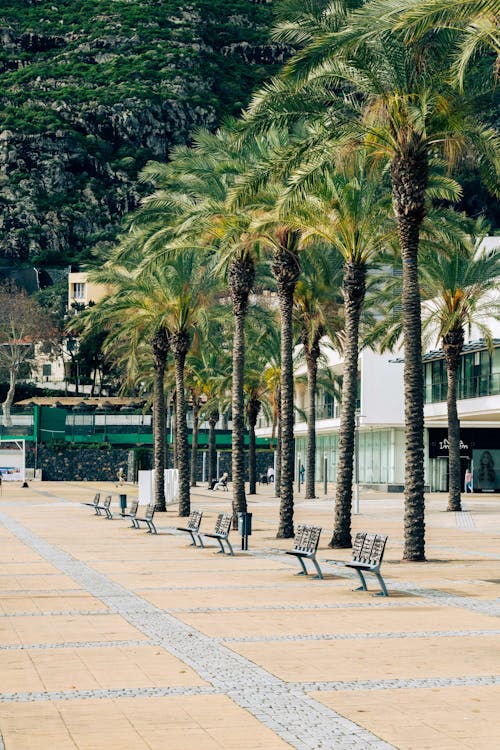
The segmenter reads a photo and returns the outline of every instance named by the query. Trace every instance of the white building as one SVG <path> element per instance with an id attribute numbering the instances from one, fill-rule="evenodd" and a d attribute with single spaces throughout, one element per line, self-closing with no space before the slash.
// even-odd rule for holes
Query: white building
<path id="1" fill-rule="evenodd" d="M 361 485 L 388 491 L 401 491 L 404 487 L 404 447 L 405 443 L 404 420 L 403 359 L 393 354 L 380 355 L 369 350 L 360 352 L 358 368 L 357 446 L 359 481 Z M 493 353 L 489 352 L 485 343 L 474 329 L 462 353 L 459 373 L 458 410 L 461 426 L 461 450 L 463 475 L 468 466 L 472 467 L 474 491 L 487 492 L 500 491 L 500 321 L 490 320 L 489 325 L 495 340 Z M 446 372 L 443 350 L 428 351 L 424 356 L 425 482 L 430 491 L 446 491 L 448 487 L 448 452 L 447 437 Z M 329 483 L 336 481 L 340 420 L 340 405 L 330 394 L 320 392 L 317 397 L 316 480 L 324 481 L 325 464 Z M 295 425 L 296 447 L 296 466 L 305 462 L 307 425 L 303 417 L 298 416 Z M 306 386 L 300 382 L 296 384 L 296 414 L 304 414 L 306 410 Z M 335 374 L 342 375 L 343 364 L 337 353 L 329 353 L 328 366 Z M 484 245 L 492 249 L 499 246 L 500 238 L 486 238 Z M 269 437 L 269 428 L 261 421 L 258 436 Z"/>

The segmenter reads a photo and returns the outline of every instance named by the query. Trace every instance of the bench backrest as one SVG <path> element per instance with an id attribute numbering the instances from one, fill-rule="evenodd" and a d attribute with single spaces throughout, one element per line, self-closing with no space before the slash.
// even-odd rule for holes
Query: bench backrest
<path id="1" fill-rule="evenodd" d="M 387 535 L 382 535 L 373 533 L 359 532 L 356 536 L 353 549 L 352 561 L 377 566 L 382 562 L 384 552 L 387 539 Z"/>
<path id="2" fill-rule="evenodd" d="M 111 495 L 107 495 L 104 500 L 102 506 L 104 508 L 109 509 L 109 508 L 111 504 L 112 497 Z"/>
<path id="3" fill-rule="evenodd" d="M 199 531 L 203 513 L 197 510 L 193 510 L 190 515 L 188 523 L 187 528 L 192 531 Z"/>
<path id="4" fill-rule="evenodd" d="M 138 505 L 135 516 L 138 520 L 143 519 L 151 520 L 154 515 L 155 511 L 155 502 L 151 502 L 146 506 L 142 505 Z"/>
<path id="5" fill-rule="evenodd" d="M 96 506 L 99 504 L 100 498 L 100 492 L 96 493 L 93 502 L 94 506 Z"/>
<path id="6" fill-rule="evenodd" d="M 294 541 L 294 551 L 306 553 L 315 553 L 317 549 L 322 528 L 309 525 L 299 524 L 297 528 Z"/>
<path id="7" fill-rule="evenodd" d="M 218 515 L 214 531 L 215 534 L 219 534 L 223 536 L 228 536 L 230 530 L 232 519 L 232 514 L 227 513 L 223 513 Z"/>
<path id="8" fill-rule="evenodd" d="M 153 503 L 148 504 L 145 510 L 144 517 L 145 519 L 150 520 L 153 518 L 156 508 L 155 502 L 151 502 Z"/>
<path id="9" fill-rule="evenodd" d="M 139 507 L 138 500 L 135 500 L 131 502 L 129 509 L 129 515 L 131 516 L 135 516 Z"/>

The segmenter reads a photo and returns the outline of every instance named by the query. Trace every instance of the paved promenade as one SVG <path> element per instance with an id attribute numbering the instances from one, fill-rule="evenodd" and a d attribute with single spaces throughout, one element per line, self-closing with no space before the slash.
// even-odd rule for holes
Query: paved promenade
<path id="1" fill-rule="evenodd" d="M 0 750 L 374 750 L 496 750 L 500 745 L 500 497 L 475 495 L 464 497 L 465 513 L 445 513 L 446 496 L 434 494 L 427 499 L 427 564 L 402 564 L 402 497 L 361 492 L 360 514 L 353 518 L 354 530 L 376 531 L 390 535 L 382 569 L 391 597 L 372 598 L 377 582 L 370 577 L 371 592 L 355 592 L 354 571 L 323 562 L 327 558 L 348 559 L 351 553 L 327 549 L 333 516 L 332 500 L 296 501 L 296 521 L 324 526 L 318 555 L 326 580 L 297 577 L 298 561 L 283 554 L 292 541 L 275 539 L 279 504 L 266 486 L 248 501 L 255 525 L 248 552 L 238 551 L 239 537 L 232 531 L 236 557 L 216 555 L 216 547 L 193 549 L 187 536 L 173 531 L 179 523 L 176 505 L 158 517 L 159 536 L 130 529 L 128 520 L 118 517 L 117 493 L 114 497 L 115 520 L 95 517 L 81 502 L 91 500 L 96 489 L 135 496 L 137 488 L 91 483 L 31 483 L 27 490 L 4 482 L 0 510 Z M 209 491 L 194 489 L 191 506 L 204 510 L 202 529 L 211 530 L 217 513 L 230 509 L 231 493 Z"/>

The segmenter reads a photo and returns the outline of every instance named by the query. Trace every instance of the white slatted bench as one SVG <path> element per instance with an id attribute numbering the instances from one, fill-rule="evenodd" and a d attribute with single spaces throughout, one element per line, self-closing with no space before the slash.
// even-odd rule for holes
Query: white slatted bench
<path id="1" fill-rule="evenodd" d="M 333 562 L 356 570 L 362 585 L 355 590 L 365 590 L 366 592 L 367 588 L 364 572 L 370 572 L 374 573 L 378 580 L 382 590 L 374 595 L 377 596 L 388 596 L 388 592 L 380 570 L 381 565 L 387 540 L 387 535 L 363 532 L 357 532 L 353 546 L 351 561 L 328 560 L 325 562 Z"/>
<path id="2" fill-rule="evenodd" d="M 94 510 L 97 515 L 100 515 L 100 511 L 99 514 L 96 509 L 99 503 L 100 499 L 100 492 L 96 493 L 92 502 L 88 502 L 80 503 L 86 506 L 90 507 Z"/>
<path id="3" fill-rule="evenodd" d="M 285 553 L 297 557 L 302 569 L 298 575 L 308 575 L 304 560 L 309 558 L 312 562 L 317 572 L 316 578 L 323 579 L 323 575 L 316 558 L 317 549 L 322 528 L 310 525 L 301 524 L 297 526 L 294 542 L 294 549 Z"/>
<path id="4" fill-rule="evenodd" d="M 95 505 L 95 510 L 97 515 L 105 515 L 107 519 L 112 520 L 113 517 L 110 509 L 112 497 L 112 495 L 108 495 L 104 498 L 103 502 Z"/>
<path id="5" fill-rule="evenodd" d="M 218 515 L 213 533 L 206 533 L 202 535 L 207 538 L 213 538 L 217 540 L 221 549 L 219 550 L 218 554 L 225 554 L 224 541 L 227 545 L 230 556 L 234 556 L 234 552 L 228 537 L 230 532 L 232 520 L 232 514 L 228 513 L 223 513 Z M 195 535 L 201 540 L 201 532 L 199 532 Z"/>
<path id="6" fill-rule="evenodd" d="M 204 547 L 203 541 L 201 535 L 199 531 L 202 518 L 203 512 L 196 510 L 191 512 L 189 518 L 188 523 L 186 527 L 176 527 L 176 530 L 181 531 L 187 533 L 191 536 L 192 541 L 190 546 L 197 546 L 196 539 L 198 539 L 201 547 Z"/>
<path id="7" fill-rule="evenodd" d="M 140 528 L 140 523 L 145 523 L 148 527 L 148 533 L 157 534 L 157 530 L 155 525 L 153 519 L 155 512 L 155 503 L 153 502 L 146 506 L 144 511 L 142 515 L 139 515 L 140 512 L 139 507 L 136 514 L 132 519 L 133 525 L 136 529 Z"/>

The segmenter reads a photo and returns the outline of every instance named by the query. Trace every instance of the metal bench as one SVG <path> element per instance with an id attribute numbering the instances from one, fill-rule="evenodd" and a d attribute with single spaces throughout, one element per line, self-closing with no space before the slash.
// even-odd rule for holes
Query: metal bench
<path id="1" fill-rule="evenodd" d="M 317 549 L 322 528 L 314 526 L 301 524 L 297 526 L 297 531 L 295 535 L 293 550 L 286 551 L 287 554 L 297 557 L 302 569 L 298 575 L 308 575 L 304 560 L 309 558 L 312 562 L 317 572 L 316 578 L 323 579 L 323 575 L 316 558 Z"/>
<path id="2" fill-rule="evenodd" d="M 363 572 L 372 572 L 376 575 L 381 587 L 381 591 L 375 594 L 375 596 L 388 596 L 386 585 L 380 571 L 382 561 L 387 540 L 387 535 L 363 532 L 358 532 L 354 541 L 351 560 L 347 562 L 339 561 L 326 561 L 344 565 L 357 571 L 362 585 L 355 590 L 367 590 L 366 582 Z"/>
<path id="3" fill-rule="evenodd" d="M 107 519 L 112 520 L 113 516 L 110 508 L 112 497 L 112 495 L 107 495 L 103 502 L 95 505 L 95 511 L 97 515 L 105 515 Z"/>
<path id="4" fill-rule="evenodd" d="M 135 518 L 139 506 L 138 504 L 138 500 L 133 500 L 130 504 L 128 512 L 123 512 L 119 515 L 124 518 L 129 518 L 133 521 Z M 135 526 L 134 522 L 131 526 Z"/>
<path id="5" fill-rule="evenodd" d="M 145 507 L 144 515 L 138 516 L 139 508 L 136 514 L 132 519 L 133 525 L 136 529 L 140 528 L 140 523 L 145 523 L 148 527 L 148 533 L 157 534 L 157 530 L 153 521 L 153 517 L 155 513 L 155 503 L 153 502 Z"/>
<path id="6" fill-rule="evenodd" d="M 225 550 L 223 542 L 226 542 L 230 555 L 234 556 L 233 549 L 228 538 L 231 527 L 232 519 L 232 514 L 228 513 L 223 513 L 218 515 L 213 533 L 205 533 L 204 536 L 208 538 L 213 538 L 217 540 L 221 549 L 219 550 L 218 554 L 225 554 Z M 201 543 L 201 534 L 199 531 L 196 535 L 199 537 Z"/>
<path id="7" fill-rule="evenodd" d="M 190 534 L 192 541 L 191 546 L 197 546 L 196 539 L 198 539 L 201 547 L 204 547 L 203 541 L 201 535 L 199 531 L 203 513 L 200 511 L 195 510 L 191 512 L 189 517 L 187 527 L 177 527 L 176 531 L 177 530 Z"/>
<path id="8" fill-rule="evenodd" d="M 96 493 L 92 502 L 86 502 L 82 503 L 83 505 L 88 506 L 94 509 L 95 510 L 99 503 L 100 499 L 100 492 Z M 97 513 L 97 510 L 96 514 L 100 515 L 100 513 Z"/>

